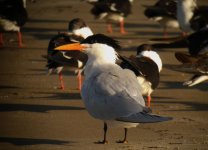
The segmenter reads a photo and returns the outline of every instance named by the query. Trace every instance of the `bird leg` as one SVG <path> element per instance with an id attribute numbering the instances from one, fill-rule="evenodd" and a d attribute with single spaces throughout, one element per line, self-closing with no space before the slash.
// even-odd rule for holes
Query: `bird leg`
<path id="1" fill-rule="evenodd" d="M 77 74 L 78 82 L 78 89 L 80 92 L 82 85 L 82 77 L 81 72 L 82 71 L 78 70 L 78 76 Z"/>
<path id="2" fill-rule="evenodd" d="M 163 29 L 163 37 L 166 38 L 167 38 L 168 34 L 167 32 L 167 28 L 165 26 Z"/>
<path id="3" fill-rule="evenodd" d="M 18 42 L 19 48 L 23 47 L 22 39 L 22 35 L 20 31 L 17 32 L 18 36 Z"/>
<path id="4" fill-rule="evenodd" d="M 4 43 L 3 38 L 3 33 L 0 33 L 0 45 L 1 47 Z"/>
<path id="5" fill-rule="evenodd" d="M 127 33 L 124 28 L 124 20 L 121 20 L 120 23 L 120 33 L 122 34 L 126 34 Z"/>
<path id="6" fill-rule="evenodd" d="M 109 23 L 107 25 L 107 32 L 109 33 L 113 33 L 112 25 Z"/>
<path id="7" fill-rule="evenodd" d="M 189 35 L 187 34 L 189 33 L 185 32 L 180 33 L 182 34 L 182 37 L 187 37 Z"/>
<path id="8" fill-rule="evenodd" d="M 101 144 L 107 144 L 108 142 L 106 139 L 107 131 L 108 127 L 107 129 L 107 123 L 104 122 L 104 129 L 103 127 L 104 131 L 104 137 L 103 141 L 99 141 L 96 143 Z"/>
<path id="9" fill-rule="evenodd" d="M 125 133 L 124 138 L 125 139 L 117 141 L 117 143 L 125 143 L 123 144 L 128 143 L 127 138 L 127 130 L 128 132 L 127 128 L 124 128 Z"/>
<path id="10" fill-rule="evenodd" d="M 151 100 L 151 96 L 149 94 L 147 97 L 147 106 L 150 107 Z"/>
<path id="11" fill-rule="evenodd" d="M 59 75 L 60 87 L 60 89 L 65 90 L 63 79 L 62 72 L 61 72 L 57 75 Z"/>

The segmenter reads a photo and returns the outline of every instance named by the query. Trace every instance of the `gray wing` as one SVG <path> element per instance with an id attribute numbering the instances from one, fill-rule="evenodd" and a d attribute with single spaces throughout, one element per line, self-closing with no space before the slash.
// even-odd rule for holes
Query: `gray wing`
<path id="1" fill-rule="evenodd" d="M 108 66 L 108 71 L 104 70 L 100 72 L 95 74 L 85 81 L 82 88 L 81 94 L 85 104 L 86 108 L 92 116 L 98 119 L 105 120 L 110 120 L 131 115 L 132 114 L 143 111 L 145 103 L 139 89 L 140 89 L 136 77 L 132 72 L 125 69 L 121 69 L 120 67 L 109 68 Z"/>
<path id="2" fill-rule="evenodd" d="M 133 114 L 129 116 L 125 117 L 121 117 L 116 119 L 118 121 L 128 122 L 137 123 L 152 123 L 159 122 L 168 121 L 174 119 L 171 117 L 164 117 L 156 115 L 145 113 L 147 112 L 138 112 L 140 113 Z"/>

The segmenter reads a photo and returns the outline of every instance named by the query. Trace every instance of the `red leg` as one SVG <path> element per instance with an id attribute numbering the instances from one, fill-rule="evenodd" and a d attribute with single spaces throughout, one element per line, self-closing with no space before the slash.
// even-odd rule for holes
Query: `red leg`
<path id="1" fill-rule="evenodd" d="M 186 32 L 182 32 L 182 36 L 185 37 L 189 36 L 188 35 L 188 33 Z"/>
<path id="2" fill-rule="evenodd" d="M 18 44 L 20 48 L 23 47 L 22 39 L 22 35 L 20 31 L 17 32 L 18 36 Z"/>
<path id="3" fill-rule="evenodd" d="M 107 24 L 107 32 L 109 33 L 113 33 L 112 26 L 111 24 Z"/>
<path id="4" fill-rule="evenodd" d="M 150 107 L 151 100 L 151 96 L 149 94 L 147 97 L 147 106 Z"/>
<path id="5" fill-rule="evenodd" d="M 78 81 L 78 90 L 81 91 L 82 83 L 82 78 L 81 71 L 79 69 L 77 77 Z"/>
<path id="6" fill-rule="evenodd" d="M 164 39 L 165 37 L 166 39 L 168 35 L 166 27 L 164 27 L 163 32 Z"/>
<path id="7" fill-rule="evenodd" d="M 3 46 L 4 43 L 3 38 L 3 33 L 0 33 L 0 46 Z"/>
<path id="8" fill-rule="evenodd" d="M 127 33 L 124 28 L 124 20 L 121 20 L 120 23 L 120 33 L 122 34 L 126 34 Z"/>
<path id="9" fill-rule="evenodd" d="M 59 75 L 60 87 L 60 89 L 65 90 L 63 79 L 62 72 L 60 72 Z"/>

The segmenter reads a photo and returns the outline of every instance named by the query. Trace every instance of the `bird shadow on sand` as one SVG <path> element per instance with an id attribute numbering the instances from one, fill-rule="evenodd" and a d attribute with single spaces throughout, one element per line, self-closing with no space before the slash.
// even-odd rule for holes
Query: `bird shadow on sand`
<path id="1" fill-rule="evenodd" d="M 58 145 L 71 146 L 69 145 L 76 142 L 68 141 L 59 140 L 51 139 L 40 139 L 30 138 L 26 138 L 10 137 L 0 137 L 0 143 L 8 143 L 18 146 L 33 145 L 47 144 L 52 145 Z"/>
<path id="2" fill-rule="evenodd" d="M 4 85 L 0 85 L 0 89 L 22 89 L 20 87 L 14 86 Z"/>
<path id="3" fill-rule="evenodd" d="M 76 90 L 72 91 L 72 93 L 68 92 L 64 93 L 65 92 L 32 92 L 35 94 L 40 95 L 45 95 L 43 96 L 39 96 L 33 98 L 38 98 L 50 100 L 68 100 L 66 101 L 75 100 L 81 100 L 81 96 L 79 92 L 77 93 L 78 90 L 74 91 Z"/>
<path id="4" fill-rule="evenodd" d="M 48 27 L 44 28 L 29 27 L 25 27 L 23 30 L 23 33 L 28 34 L 32 36 L 37 39 L 42 40 L 48 40 L 48 41 L 53 37 L 59 33 L 57 32 L 62 32 L 67 30 L 63 28 L 46 28 Z"/>
<path id="5" fill-rule="evenodd" d="M 126 22 L 125 25 L 126 28 L 139 28 L 137 29 L 146 28 L 151 28 L 152 30 L 152 28 L 156 29 L 160 28 L 160 26 L 156 24 L 146 23 L 134 23 Z M 118 26 L 119 26 L 119 24 L 115 24 Z"/>
<path id="6" fill-rule="evenodd" d="M 59 20 L 55 19 L 57 20 L 51 19 L 39 19 L 35 18 L 37 19 L 31 18 L 30 17 L 28 22 L 35 23 L 64 23 L 68 24 L 69 21 L 67 20 Z"/>
<path id="7" fill-rule="evenodd" d="M 207 83 L 201 83 L 191 87 L 188 87 L 183 85 L 183 80 L 182 82 L 172 81 L 160 81 L 160 83 L 161 83 L 165 86 L 161 87 L 158 88 L 162 89 L 184 89 L 188 90 L 193 89 L 197 89 L 201 91 L 206 91 L 208 90 Z"/>
<path id="8" fill-rule="evenodd" d="M 173 104 L 181 104 L 186 106 L 188 107 L 183 108 L 185 107 L 183 107 L 176 109 L 166 110 L 169 111 L 208 111 L 208 104 L 206 103 L 201 103 L 197 102 L 197 100 L 194 102 L 182 100 L 178 101 L 171 100 L 165 101 L 159 100 L 155 100 L 154 103 L 160 104 L 164 104 L 169 106 L 173 106 Z"/>
<path id="9" fill-rule="evenodd" d="M 84 107 L 70 106 L 65 106 L 49 105 L 44 105 L 28 104 L 0 104 L 0 112 L 7 112 L 18 111 L 35 112 L 46 113 L 50 111 L 59 110 L 82 110 L 86 109 Z"/>

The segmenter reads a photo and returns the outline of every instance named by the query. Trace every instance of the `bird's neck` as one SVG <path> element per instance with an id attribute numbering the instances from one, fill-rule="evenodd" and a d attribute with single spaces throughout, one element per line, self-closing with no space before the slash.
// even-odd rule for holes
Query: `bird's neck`
<path id="1" fill-rule="evenodd" d="M 86 79 L 92 75 L 93 74 L 98 74 L 104 70 L 108 70 L 106 69 L 110 66 L 116 65 L 115 62 L 108 62 L 100 60 L 95 61 L 91 61 L 89 59 L 84 69 L 84 74 L 86 78 Z"/>
<path id="2" fill-rule="evenodd" d="M 93 44 L 92 48 L 91 50 L 87 52 L 88 56 L 88 59 L 85 67 L 85 71 L 84 71 L 86 76 L 96 71 L 98 71 L 105 66 L 114 65 L 115 65 L 116 61 L 118 58 L 116 51 L 111 47 L 105 44 Z"/>

